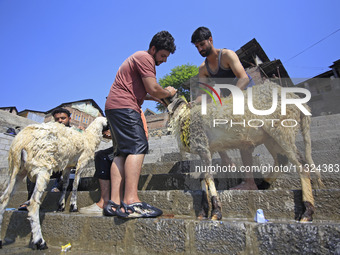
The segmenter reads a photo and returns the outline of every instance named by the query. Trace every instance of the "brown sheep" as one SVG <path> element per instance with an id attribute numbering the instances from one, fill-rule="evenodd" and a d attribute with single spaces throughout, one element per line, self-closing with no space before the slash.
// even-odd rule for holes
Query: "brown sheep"
<path id="1" fill-rule="evenodd" d="M 303 200 L 306 209 L 300 220 L 302 222 L 312 221 L 312 215 L 314 212 L 314 202 L 309 172 L 304 167 L 303 161 L 299 155 L 295 142 L 296 136 L 299 130 L 301 130 L 305 145 L 305 153 L 307 164 L 313 164 L 311 153 L 310 124 L 311 118 L 303 113 L 294 105 L 287 105 L 287 110 L 286 115 L 281 115 L 281 111 L 280 96 L 278 99 L 278 105 L 275 111 L 269 115 L 256 115 L 251 112 L 245 104 L 244 115 L 236 115 L 232 113 L 233 100 L 233 97 L 222 98 L 223 106 L 214 107 L 213 103 L 208 104 L 206 115 L 202 115 L 202 110 L 201 105 L 191 106 L 184 100 L 180 98 L 174 100 L 168 107 L 170 118 L 170 130 L 177 136 L 179 145 L 181 151 L 185 151 L 199 155 L 204 166 L 212 166 L 212 153 L 230 149 L 240 149 L 253 151 L 256 146 L 264 144 L 274 158 L 274 165 L 277 166 L 287 163 L 288 159 L 296 168 L 299 172 L 302 186 Z M 198 215 L 199 219 L 208 217 L 209 205 L 207 196 L 210 190 L 212 208 L 211 217 L 214 221 L 222 218 L 221 207 L 215 187 L 213 175 L 207 171 L 201 181 L 202 190 L 203 189 L 201 209 Z M 281 87 L 271 82 L 266 82 L 265 84 L 254 86 L 252 89 L 254 109 L 270 109 L 273 101 L 273 96 L 272 92 L 275 87 L 280 95 Z M 287 93 L 287 98 L 294 99 L 300 98 L 295 93 Z M 239 124 L 231 125 L 231 123 L 250 123 L 249 121 L 256 119 L 257 123 L 251 121 L 252 124 L 246 125 Z M 296 126 L 286 127 L 290 121 Z M 322 185 L 320 175 L 318 175 L 318 184 Z M 246 103 L 247 101 L 247 92 L 243 91 Z M 305 109 L 309 110 L 308 106 L 304 104 Z M 285 126 L 281 125 L 285 122 Z"/>

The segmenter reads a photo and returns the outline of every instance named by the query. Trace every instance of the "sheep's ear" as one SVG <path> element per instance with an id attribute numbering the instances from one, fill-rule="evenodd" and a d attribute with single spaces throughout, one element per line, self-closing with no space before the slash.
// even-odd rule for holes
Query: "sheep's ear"
<path id="1" fill-rule="evenodd" d="M 161 100 L 168 106 L 176 99 L 178 98 L 178 94 L 176 93 L 174 96 L 162 99 Z"/>
<path id="2" fill-rule="evenodd" d="M 169 112 L 169 114 L 173 114 L 176 109 L 181 103 L 186 102 L 186 101 L 181 98 L 176 98 L 173 102 L 169 104 L 167 108 Z"/>
<path id="3" fill-rule="evenodd" d="M 180 98 L 187 104 L 188 103 L 184 95 L 182 95 L 178 98 Z"/>

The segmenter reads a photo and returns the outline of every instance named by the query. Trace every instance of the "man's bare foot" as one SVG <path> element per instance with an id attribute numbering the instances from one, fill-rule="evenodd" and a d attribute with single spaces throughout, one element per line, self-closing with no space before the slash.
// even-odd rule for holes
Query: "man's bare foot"
<path id="1" fill-rule="evenodd" d="M 256 186 L 255 182 L 251 181 L 252 182 L 243 181 L 243 182 L 236 186 L 232 188 L 229 189 L 232 190 L 258 190 L 257 185 Z"/>

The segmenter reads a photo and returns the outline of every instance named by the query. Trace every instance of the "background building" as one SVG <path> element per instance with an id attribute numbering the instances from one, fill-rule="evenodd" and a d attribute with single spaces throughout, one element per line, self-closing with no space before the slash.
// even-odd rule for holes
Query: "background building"
<path id="1" fill-rule="evenodd" d="M 71 126 L 77 126 L 75 127 L 81 126 L 85 128 L 97 117 L 101 116 L 105 116 L 102 110 L 93 99 L 86 99 L 84 100 L 74 101 L 72 102 L 64 103 L 56 107 L 51 109 L 45 113 L 45 117 L 44 122 L 48 122 L 52 120 L 53 120 L 52 112 L 56 109 L 59 108 L 64 108 L 70 111 L 71 115 Z"/>
<path id="2" fill-rule="evenodd" d="M 340 94 L 340 58 L 330 66 L 331 70 L 325 72 L 310 79 L 304 81 L 296 85 L 307 89 L 311 92 L 311 99 L 308 103 L 312 110 L 312 115 L 315 116 L 326 115 L 340 113 L 340 106 L 339 102 Z"/>

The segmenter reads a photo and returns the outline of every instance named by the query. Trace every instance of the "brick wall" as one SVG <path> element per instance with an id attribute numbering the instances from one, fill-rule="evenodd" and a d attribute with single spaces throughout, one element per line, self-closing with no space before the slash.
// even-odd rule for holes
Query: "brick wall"
<path id="1" fill-rule="evenodd" d="M 166 112 L 164 113 L 153 115 L 146 116 L 146 119 L 149 132 L 150 131 L 154 129 L 158 129 L 166 127 L 168 119 L 168 113 Z"/>

